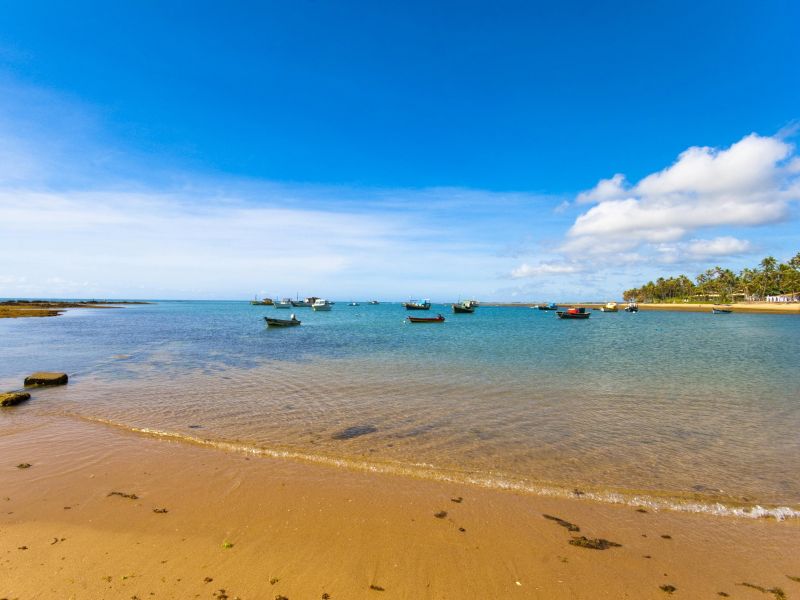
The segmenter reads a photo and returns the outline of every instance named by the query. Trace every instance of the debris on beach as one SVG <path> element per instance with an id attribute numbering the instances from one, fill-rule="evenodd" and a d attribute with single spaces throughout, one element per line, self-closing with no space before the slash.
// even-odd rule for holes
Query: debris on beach
<path id="1" fill-rule="evenodd" d="M 591 539 L 584 536 L 574 537 L 567 542 L 572 545 L 588 549 L 605 550 L 614 547 L 621 547 L 621 544 L 604 539 L 603 538 Z"/>
<path id="2" fill-rule="evenodd" d="M 671 535 L 666 534 L 662 534 L 660 537 L 664 539 L 670 540 L 672 539 Z"/>
<path id="3" fill-rule="evenodd" d="M 26 392 L 9 392 L 7 393 L 0 393 L 0 406 L 4 407 L 13 406 L 21 403 L 30 399 L 30 394 Z"/>
<path id="4" fill-rule="evenodd" d="M 117 496 L 133 500 L 137 500 L 139 497 L 134 493 L 126 493 L 117 491 L 113 491 L 108 494 L 108 497 L 115 496 Z"/>
<path id="5" fill-rule="evenodd" d="M 647 513 L 649 512 L 645 509 L 641 507 L 640 507 L 636 509 L 636 512 L 643 513 Z"/>
<path id="6" fill-rule="evenodd" d="M 203 581 L 205 582 L 203 583 L 208 583 L 213 582 L 213 578 L 206 576 Z"/>
<path id="7" fill-rule="evenodd" d="M 460 527 L 458 528 L 459 532 L 466 532 L 466 529 L 464 527 Z"/>
<path id="8" fill-rule="evenodd" d="M 226 540 L 222 544 L 222 548 L 227 549 L 233 548 L 234 546 L 234 544 Z"/>
<path id="9" fill-rule="evenodd" d="M 288 597 L 284 596 L 279 594 L 275 596 L 274 600 L 289 600 Z"/>
<path id="10" fill-rule="evenodd" d="M 459 496 L 460 497 L 452 498 L 451 497 L 451 501 L 455 503 L 461 503 L 463 500 L 463 498 Z"/>
<path id="11" fill-rule="evenodd" d="M 270 585 L 274 585 L 280 581 L 280 579 L 276 577 L 272 577 L 269 581 Z"/>
<path id="12" fill-rule="evenodd" d="M 25 378 L 24 383 L 25 387 L 52 386 L 68 384 L 68 376 L 66 373 L 56 372 L 36 372 Z"/>
<path id="13" fill-rule="evenodd" d="M 746 582 L 743 582 L 736 585 L 738 585 L 751 588 L 759 591 L 765 593 L 773 594 L 775 600 L 786 600 L 787 596 L 785 592 L 780 588 L 777 587 L 769 588 Z"/>
<path id="14" fill-rule="evenodd" d="M 659 585 L 659 589 L 669 594 L 671 594 L 678 590 L 675 586 L 669 584 L 665 584 L 660 586 Z"/>
<path id="15" fill-rule="evenodd" d="M 155 508 L 154 507 L 153 512 L 159 514 L 164 514 L 168 513 L 168 509 L 164 508 Z"/>
<path id="16" fill-rule="evenodd" d="M 800 583 L 800 577 L 787 575 L 787 579 L 788 578 L 793 581 L 796 582 Z"/>
<path id="17" fill-rule="evenodd" d="M 323 592 L 322 596 L 321 597 L 322 600 L 330 600 L 331 596 L 327 592 Z"/>
<path id="18" fill-rule="evenodd" d="M 344 429 L 332 435 L 332 439 L 339 440 L 346 440 L 376 432 L 378 428 L 372 425 L 356 425 Z"/>
<path id="19" fill-rule="evenodd" d="M 727 593 L 723 591 L 721 591 L 716 594 L 719 596 L 724 597 L 728 597 L 731 596 Z"/>
<path id="20" fill-rule="evenodd" d="M 434 517 L 438 518 L 439 519 L 444 519 L 447 515 L 448 513 L 445 511 L 440 511 L 436 513 L 434 513 Z"/>
<path id="21" fill-rule="evenodd" d="M 29 463 L 21 463 L 17 465 L 18 470 L 19 469 L 27 469 L 31 467 L 33 465 Z"/>
<path id="22" fill-rule="evenodd" d="M 371 584 L 369 587 L 370 590 L 383 592 L 384 590 L 385 592 L 385 588 L 382 587 L 374 584 Z"/>
<path id="23" fill-rule="evenodd" d="M 543 517 L 554 522 L 572 532 L 580 532 L 580 527 L 576 525 L 558 517 L 546 514 L 543 514 Z"/>

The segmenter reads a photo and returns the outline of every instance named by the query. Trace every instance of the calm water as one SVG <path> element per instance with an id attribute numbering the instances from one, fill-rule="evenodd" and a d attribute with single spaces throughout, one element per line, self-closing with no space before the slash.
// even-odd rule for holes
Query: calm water
<path id="1" fill-rule="evenodd" d="M 794 316 L 655 312 L 606 314 L 594 312 L 588 321 L 559 321 L 553 313 L 520 308 L 480 307 L 474 315 L 451 315 L 443 305 L 432 308 L 448 317 L 444 325 L 408 325 L 403 320 L 407 313 L 397 304 L 351 307 L 339 302 L 329 314 L 296 308 L 302 327 L 268 331 L 261 320 L 265 314 L 288 318 L 289 311 L 234 302 L 165 302 L 110 310 L 74 310 L 57 319 L 0 319 L 0 389 L 15 389 L 29 372 L 48 369 L 70 372 L 70 386 L 36 392 L 33 402 L 0 414 L 0 428 L 18 415 L 65 414 L 266 453 L 284 453 L 332 463 L 548 493 L 571 493 L 575 487 L 601 498 L 681 505 L 686 509 L 723 511 L 716 504 L 800 507 L 800 318 Z"/>

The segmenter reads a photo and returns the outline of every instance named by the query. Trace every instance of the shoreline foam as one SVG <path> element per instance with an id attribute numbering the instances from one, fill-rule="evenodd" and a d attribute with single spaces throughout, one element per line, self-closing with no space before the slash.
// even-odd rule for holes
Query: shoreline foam
<path id="1" fill-rule="evenodd" d="M 511 491 L 540 497 L 583 499 L 601 503 L 670 511 L 728 517 L 755 519 L 793 520 L 800 518 L 800 507 L 752 504 L 711 498 L 699 499 L 699 494 L 682 495 L 665 491 L 603 489 L 592 487 L 531 482 L 508 474 L 493 477 L 488 475 L 442 468 L 426 463 L 407 463 L 396 461 L 368 461 L 348 457 L 306 453 L 301 451 L 266 448 L 233 441 L 206 439 L 177 432 L 166 431 L 147 427 L 135 427 L 101 418 L 81 416 L 75 418 L 137 434 L 236 453 L 309 463 L 348 470 L 389 475 L 480 487 L 485 489 Z"/>

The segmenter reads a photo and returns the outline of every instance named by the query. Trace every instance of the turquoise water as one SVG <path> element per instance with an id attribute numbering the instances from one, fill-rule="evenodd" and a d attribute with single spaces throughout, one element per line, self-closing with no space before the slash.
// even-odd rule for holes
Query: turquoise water
<path id="1" fill-rule="evenodd" d="M 28 405 L 0 414 L 0 424 L 18 414 L 65 414 L 257 452 L 284 454 L 343 465 L 473 481 L 485 485 L 551 493 L 577 488 L 604 499 L 634 498 L 637 503 L 665 498 L 695 510 L 724 505 L 800 507 L 800 320 L 797 316 L 661 312 L 593 313 L 589 321 L 560 321 L 553 313 L 522 308 L 481 307 L 473 315 L 453 315 L 446 306 L 434 306 L 429 315 L 441 312 L 448 318 L 443 325 L 405 324 L 406 311 L 398 304 L 351 307 L 338 302 L 329 313 L 294 308 L 303 325 L 292 329 L 266 329 L 262 316 L 288 317 L 289 311 L 234 302 L 161 302 L 150 305 L 71 311 L 59 318 L 0 320 L 0 388 L 17 388 L 26 374 L 38 370 L 68 371 L 73 379 L 66 388 L 39 391 Z"/>

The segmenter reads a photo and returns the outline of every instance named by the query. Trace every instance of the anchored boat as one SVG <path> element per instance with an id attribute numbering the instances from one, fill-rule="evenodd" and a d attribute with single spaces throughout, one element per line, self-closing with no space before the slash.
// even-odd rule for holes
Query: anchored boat
<path id="1" fill-rule="evenodd" d="M 431 306 L 430 300 L 426 299 L 420 301 L 411 300 L 403 304 L 407 310 L 429 310 Z"/>
<path id="2" fill-rule="evenodd" d="M 264 317 L 267 327 L 286 327 L 297 326 L 301 324 L 301 321 L 297 319 L 293 313 L 288 320 L 284 319 L 279 319 L 267 317 Z"/>
<path id="3" fill-rule="evenodd" d="M 591 313 L 586 311 L 585 307 L 580 307 L 578 308 L 570 308 L 566 311 L 556 311 L 557 317 L 561 319 L 588 319 L 591 315 Z"/>
<path id="4" fill-rule="evenodd" d="M 550 302 L 552 303 L 546 304 L 541 304 L 536 307 L 539 310 L 546 311 L 553 310 L 557 310 L 559 306 L 555 303 Z"/>
<path id="5" fill-rule="evenodd" d="M 475 306 L 469 301 L 466 301 L 458 303 L 452 305 L 452 309 L 454 313 L 459 314 L 470 314 L 475 312 Z"/>
<path id="6" fill-rule="evenodd" d="M 406 319 L 411 323 L 441 323 L 445 322 L 445 318 L 440 314 L 435 317 L 414 317 L 408 316 Z"/>
<path id="7" fill-rule="evenodd" d="M 712 310 L 712 314 L 729 314 L 733 312 L 731 309 L 713 307 Z"/>
<path id="8" fill-rule="evenodd" d="M 600 311 L 605 312 L 618 312 L 618 304 L 615 302 L 609 302 L 604 305 L 604 306 L 600 308 Z"/>
<path id="9" fill-rule="evenodd" d="M 317 311 L 330 311 L 332 303 L 324 299 L 318 298 L 312 305 L 312 310 Z"/>

